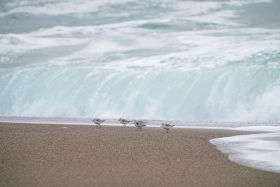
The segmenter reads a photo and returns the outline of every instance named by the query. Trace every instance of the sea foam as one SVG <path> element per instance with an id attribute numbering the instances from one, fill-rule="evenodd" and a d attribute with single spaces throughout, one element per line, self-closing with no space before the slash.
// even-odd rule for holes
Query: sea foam
<path id="1" fill-rule="evenodd" d="M 214 139 L 210 140 L 211 143 L 215 145 L 218 149 L 224 153 L 228 154 L 230 160 L 249 167 L 261 169 L 262 170 L 275 172 L 280 173 L 280 143 L 279 145 L 280 139 L 280 130 L 279 126 L 277 127 L 273 127 L 270 129 L 274 132 L 257 134 L 243 135 Z M 261 131 L 268 130 L 271 128 L 269 127 L 261 127 Z M 250 130 L 256 130 L 259 128 L 253 129 L 255 128 L 250 128 Z"/>

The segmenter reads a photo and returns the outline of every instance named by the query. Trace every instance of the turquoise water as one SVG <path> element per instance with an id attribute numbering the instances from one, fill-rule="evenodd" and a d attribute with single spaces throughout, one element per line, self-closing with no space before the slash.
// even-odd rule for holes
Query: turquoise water
<path id="1" fill-rule="evenodd" d="M 117 118 L 121 117 L 166 120 L 233 122 L 280 122 L 280 10 L 280 2 L 276 0 L 227 0 L 219 1 L 145 0 L 102 0 L 98 1 L 84 0 L 1 0 L 0 5 L 0 116 L 68 117 L 92 117 Z"/>

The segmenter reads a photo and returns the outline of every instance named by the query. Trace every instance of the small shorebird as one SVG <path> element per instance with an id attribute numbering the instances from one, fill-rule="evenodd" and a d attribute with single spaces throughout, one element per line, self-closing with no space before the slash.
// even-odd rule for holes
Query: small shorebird
<path id="1" fill-rule="evenodd" d="M 101 126 L 101 124 L 106 120 L 98 119 L 100 118 L 95 118 L 91 121 L 94 122 L 96 125 Z"/>
<path id="2" fill-rule="evenodd" d="M 161 127 L 166 130 L 166 133 L 169 133 L 169 131 L 172 127 L 176 126 L 171 124 L 166 123 L 164 124 L 162 124 Z"/>
<path id="3" fill-rule="evenodd" d="M 141 132 L 142 128 L 142 127 L 146 126 L 145 123 L 147 122 L 139 120 L 136 120 L 133 122 L 135 126 L 137 129 L 138 130 L 140 130 Z"/>
<path id="4" fill-rule="evenodd" d="M 126 125 L 127 124 L 131 122 L 131 121 L 121 118 L 118 120 L 118 121 L 124 125 L 125 127 Z"/>

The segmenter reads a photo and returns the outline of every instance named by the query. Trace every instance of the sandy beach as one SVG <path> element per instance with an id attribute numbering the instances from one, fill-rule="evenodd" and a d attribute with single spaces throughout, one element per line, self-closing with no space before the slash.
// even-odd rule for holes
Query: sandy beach
<path id="1" fill-rule="evenodd" d="M 215 130 L 173 129 L 168 135 L 163 129 L 155 128 L 145 128 L 141 131 L 137 131 L 132 127 L 105 127 L 69 125 L 54 125 L 16 124 L 0 123 L 0 186 L 116 186 L 240 186 L 280 186 L 280 174 L 263 171 L 242 166 L 228 160 L 226 155 L 216 150 L 214 145 L 209 143 L 209 139 L 248 133 L 235 131 Z"/>

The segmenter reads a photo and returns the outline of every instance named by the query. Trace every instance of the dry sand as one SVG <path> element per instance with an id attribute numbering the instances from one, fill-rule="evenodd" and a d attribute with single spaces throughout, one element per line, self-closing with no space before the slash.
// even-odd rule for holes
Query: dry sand
<path id="1" fill-rule="evenodd" d="M 214 146 L 209 143 L 209 139 L 245 133 L 221 130 L 191 130 L 173 129 L 171 134 L 166 134 L 162 129 L 154 128 L 145 128 L 140 132 L 131 127 L 108 127 L 53 125 L 8 124 L 0 122 L 0 186 L 115 186 L 189 186 L 193 187 L 198 186 L 255 186 L 280 186 L 280 174 L 267 172 L 242 166 L 228 160 L 227 156 L 216 150 Z"/>

